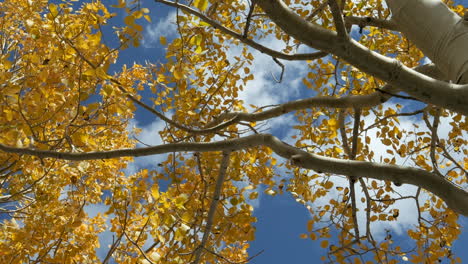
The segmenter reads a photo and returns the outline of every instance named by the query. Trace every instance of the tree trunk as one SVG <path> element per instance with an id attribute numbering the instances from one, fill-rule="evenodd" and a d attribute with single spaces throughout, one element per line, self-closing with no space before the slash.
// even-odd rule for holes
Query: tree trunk
<path id="1" fill-rule="evenodd" d="M 406 37 L 410 39 L 424 54 L 434 62 L 447 77 L 450 80 L 457 83 L 468 83 L 468 21 L 461 17 L 450 9 L 443 3 L 439 0 L 414 0 L 410 1 L 392 0 L 385 0 L 392 12 L 392 18 L 399 27 Z"/>

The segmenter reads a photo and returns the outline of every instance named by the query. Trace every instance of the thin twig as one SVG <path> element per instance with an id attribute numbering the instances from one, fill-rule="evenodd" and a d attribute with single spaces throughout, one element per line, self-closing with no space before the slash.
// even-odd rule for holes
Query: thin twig
<path id="1" fill-rule="evenodd" d="M 189 7 L 189 6 L 178 3 L 172 1 L 162 0 L 154 0 L 166 5 L 176 7 L 190 14 L 194 15 L 198 17 L 205 22 L 209 24 L 214 28 L 219 30 L 228 35 L 257 50 L 270 56 L 286 60 L 313 60 L 318 59 L 324 57 L 328 55 L 328 53 L 324 52 L 305 53 L 297 54 L 287 54 L 271 49 L 256 42 L 250 39 L 244 37 L 240 34 L 234 31 L 223 26 L 219 23 L 198 11 Z"/>
<path id="2" fill-rule="evenodd" d="M 343 148 L 345 153 L 349 158 L 350 156 L 351 150 L 347 141 L 348 141 L 346 133 L 345 120 L 346 114 L 345 109 L 340 109 L 339 113 L 338 118 L 340 133 L 342 141 Z"/>
<path id="3" fill-rule="evenodd" d="M 248 15 L 246 20 L 246 24 L 244 29 L 243 38 L 247 38 L 250 25 L 251 21 L 251 18 L 256 5 L 255 0 L 252 0 L 252 1 Z"/>
<path id="4" fill-rule="evenodd" d="M 285 68 L 284 64 L 279 61 L 278 59 L 273 57 L 273 59 L 277 65 L 279 65 L 281 68 L 281 72 L 279 80 L 275 78 L 273 74 L 272 75 L 272 76 L 275 80 L 277 83 L 281 83 L 283 78 L 283 73 L 284 75 Z"/>
<path id="5" fill-rule="evenodd" d="M 435 172 L 441 176 L 443 176 L 439 170 L 437 161 L 435 153 L 436 148 L 436 144 L 439 140 L 437 132 L 440 121 L 441 108 L 437 108 L 434 117 L 432 127 L 430 127 L 431 133 L 431 140 L 430 155 L 433 167 L 434 172 Z"/>
<path id="6" fill-rule="evenodd" d="M 196 134 L 200 134 L 213 133 L 238 122 L 238 117 L 236 116 L 218 125 L 204 129 L 193 129 L 180 124 L 170 119 L 164 115 L 148 105 L 140 100 L 139 100 L 125 89 L 120 82 L 114 79 L 110 79 L 110 81 L 117 85 L 118 89 L 128 97 L 131 100 L 135 103 L 141 106 L 161 119 L 167 123 L 175 127 L 190 133 Z"/>
<path id="7" fill-rule="evenodd" d="M 321 4 L 315 9 L 313 11 L 306 19 L 307 21 L 311 21 L 317 14 L 318 16 L 318 13 L 322 12 L 328 4 L 327 2 L 324 2 Z"/>
<path id="8" fill-rule="evenodd" d="M 391 95 L 391 96 L 403 99 L 413 100 L 416 101 L 420 101 L 420 100 L 414 97 L 406 96 L 395 94 L 389 92 L 379 88 L 375 88 L 375 90 L 382 93 Z"/>
<path id="9" fill-rule="evenodd" d="M 222 159 L 220 166 L 219 174 L 217 179 L 212 201 L 209 210 L 206 222 L 204 233 L 200 244 L 195 252 L 195 259 L 191 264 L 197 264 L 200 262 L 201 256 L 209 237 L 211 233 L 214 217 L 219 200 L 222 189 L 222 186 L 226 177 L 227 168 L 229 164 L 230 158 L 230 152 L 224 151 Z"/>

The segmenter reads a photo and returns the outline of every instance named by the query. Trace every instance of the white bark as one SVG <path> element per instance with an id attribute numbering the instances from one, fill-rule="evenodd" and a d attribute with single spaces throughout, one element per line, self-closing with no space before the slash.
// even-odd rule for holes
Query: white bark
<path id="1" fill-rule="evenodd" d="M 454 82 L 468 83 L 468 74 L 462 78 L 464 74 L 468 71 L 468 22 L 447 7 L 444 3 L 439 0 L 413 0 L 409 1 L 393 0 L 385 0 L 392 12 L 392 19 L 398 26 L 399 30 L 403 32 L 426 56 L 430 58 L 447 77 Z"/>
<path id="2" fill-rule="evenodd" d="M 212 123 L 207 126 L 210 127 L 216 126 L 226 120 L 230 120 L 256 122 L 266 120 L 283 115 L 290 112 L 305 109 L 309 109 L 315 107 L 344 108 L 358 108 L 373 107 L 383 103 L 392 97 L 392 94 L 399 93 L 398 89 L 390 85 L 384 85 L 379 91 L 366 95 L 351 95 L 342 97 L 324 96 L 319 96 L 287 102 L 262 111 L 262 112 L 249 113 L 241 112 L 230 112 L 222 114 Z M 439 79 L 444 79 L 443 75 L 434 64 L 425 65 L 416 67 L 415 70 L 428 76 Z"/>
<path id="3" fill-rule="evenodd" d="M 410 184 L 421 187 L 443 199 L 452 210 L 468 217 L 468 192 L 463 190 L 444 178 L 424 170 L 409 167 L 352 160 L 343 160 L 311 154 L 294 147 L 269 134 L 258 134 L 236 139 L 207 143 L 182 143 L 168 144 L 142 148 L 83 153 L 68 153 L 52 151 L 10 147 L 0 144 L 0 150 L 4 152 L 36 156 L 42 158 L 50 158 L 70 160 L 85 160 L 106 159 L 130 156 L 136 157 L 175 152 L 183 152 L 236 151 L 261 146 L 266 146 L 270 148 L 278 155 L 286 159 L 291 160 L 294 165 L 317 171 L 356 177 L 363 177 L 391 181 L 403 184 Z"/>
<path id="4" fill-rule="evenodd" d="M 368 49 L 355 41 L 338 39 L 336 32 L 322 28 L 307 21 L 293 12 L 280 0 L 257 0 L 257 2 L 271 19 L 288 34 L 305 44 L 313 48 L 332 53 L 365 72 L 375 76 L 399 88 L 414 97 L 424 102 L 432 104 L 458 112 L 468 116 L 468 85 L 456 85 L 434 79 L 419 73 L 403 65 L 397 61 L 381 55 Z"/>

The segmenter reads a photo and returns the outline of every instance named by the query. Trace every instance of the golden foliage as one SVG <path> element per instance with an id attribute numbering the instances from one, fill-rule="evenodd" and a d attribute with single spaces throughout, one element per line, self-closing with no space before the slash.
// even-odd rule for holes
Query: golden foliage
<path id="1" fill-rule="evenodd" d="M 439 198 L 419 188 L 414 196 L 401 196 L 394 184 L 354 175 L 348 178 L 300 168 L 287 161 L 274 159 L 272 149 L 261 147 L 232 152 L 221 188 L 215 184 L 223 172 L 221 152 L 173 152 L 161 163 L 129 175 L 127 166 L 134 159 L 127 157 L 81 161 L 72 161 L 1 152 L 0 199 L 0 262 L 5 263 L 97 263 L 97 249 L 106 248 L 106 261 L 112 257 L 118 263 L 190 263 L 199 256 L 200 263 L 230 262 L 239 263 L 248 259 L 249 242 L 255 239 L 255 222 L 252 201 L 259 199 L 261 187 L 269 195 L 291 195 L 312 214 L 300 238 L 314 240 L 329 253 L 323 259 L 338 263 L 395 263 L 402 257 L 416 263 L 433 263 L 442 258 L 458 261 L 449 250 L 461 232 L 457 215 Z M 301 43 L 284 32 L 255 6 L 254 15 L 247 18 L 250 7 L 245 1 L 194 0 L 191 7 L 197 14 L 182 10 L 177 15 L 178 38 L 158 37 L 166 52 L 164 63 L 133 64 L 114 72 L 119 53 L 132 46 L 139 47 L 145 21 L 150 22 L 149 9 L 141 7 L 138 1 L 120 1 L 110 8 L 126 14 L 120 18 L 99 1 L 78 4 L 71 0 L 59 4 L 46 1 L 6 0 L 0 3 L 0 90 L 0 144 L 14 147 L 77 153 L 135 148 L 138 129 L 128 129 L 138 104 L 162 119 L 165 113 L 171 113 L 163 130 L 154 132 L 164 143 L 201 142 L 238 138 L 250 132 L 257 133 L 261 120 L 235 120 L 242 113 L 268 111 L 260 106 L 245 105 L 239 96 L 250 81 L 256 78 L 250 41 L 275 38 L 285 46 L 280 52 L 292 55 Z M 392 164 L 404 158 L 417 168 L 439 173 L 455 184 L 466 184 L 467 159 L 455 160 L 450 153 L 467 153 L 465 133 L 468 127 L 465 116 L 429 105 L 411 111 L 411 105 L 381 104 L 371 108 L 337 110 L 330 107 L 313 106 L 295 110 L 296 125 L 287 128 L 294 131 L 294 147 L 325 157 Z M 338 59 L 329 57 L 303 61 L 308 69 L 301 82 L 317 96 L 340 97 L 371 94 L 385 83 Z M 424 55 L 406 39 L 389 30 L 368 27 L 356 40 L 370 49 L 396 58 L 408 67 L 418 66 Z M 404 248 L 393 243 L 390 232 L 382 240 L 372 237 L 371 223 L 398 221 L 401 212 L 393 205 L 401 199 L 409 199 L 418 206 L 417 226 L 406 231 L 416 247 Z M 287 5 L 303 18 L 326 29 L 334 29 L 332 14 L 318 1 L 311 2 L 284 0 Z M 386 19 L 390 14 L 380 0 L 346 1 L 343 12 L 353 16 Z M 432 128 L 441 117 L 452 119 L 448 139 L 439 138 Z M 427 127 L 412 126 L 412 130 L 402 129 L 399 121 L 404 114 L 425 121 Z M 381 144 L 392 158 L 377 159 L 372 144 Z M 98 235 L 107 231 L 113 232 L 115 240 L 108 244 L 100 244 Z M 219 129 L 204 133 L 199 131 L 221 124 L 226 115 L 234 120 Z M 357 228 L 356 212 L 364 216 L 366 225 Z M 113 28 L 115 36 L 109 36 L 110 21 L 121 24 Z M 240 54 L 230 55 L 232 45 L 240 47 Z M 377 130 L 375 139 L 366 134 L 372 129 Z M 102 208 L 99 213 L 92 212 L 91 208 Z M 207 241 L 202 242 L 202 234 L 207 234 Z M 208 217 L 212 204 L 214 215 Z M 365 262 L 355 255 L 365 255 Z M 112 46 L 105 40 L 114 38 Z M 279 169 L 288 171 L 288 178 Z"/>

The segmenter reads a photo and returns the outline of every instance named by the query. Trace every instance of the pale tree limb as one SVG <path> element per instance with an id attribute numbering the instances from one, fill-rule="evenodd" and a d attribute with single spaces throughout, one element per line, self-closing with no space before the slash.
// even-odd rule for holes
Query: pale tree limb
<path id="1" fill-rule="evenodd" d="M 458 187 L 451 182 L 433 173 L 420 169 L 411 167 L 362 161 L 345 160 L 321 156 L 309 153 L 283 142 L 271 134 L 257 134 L 239 138 L 207 143 L 196 143 L 192 142 L 165 144 L 150 147 L 81 153 L 63 152 L 12 147 L 0 144 L 0 150 L 9 153 L 37 156 L 41 158 L 52 158 L 68 160 L 86 160 L 107 159 L 132 156 L 133 157 L 146 156 L 174 152 L 199 152 L 222 151 L 236 151 L 261 146 L 270 147 L 277 155 L 290 160 L 296 166 L 317 171 L 347 176 L 359 175 L 362 177 L 413 185 L 423 188 L 444 200 L 451 209 L 458 213 L 468 216 L 468 192 Z"/>
<path id="2" fill-rule="evenodd" d="M 195 252 L 195 259 L 191 264 L 199 264 L 202 254 L 212 230 L 213 222 L 214 217 L 218 203 L 219 202 L 223 184 L 225 180 L 226 176 L 226 172 L 229 164 L 230 158 L 230 152 L 226 150 L 223 154 L 222 160 L 220 166 L 219 174 L 217 179 L 213 196 L 210 207 L 209 209 L 204 232 L 201 242 Z"/>
<path id="3" fill-rule="evenodd" d="M 431 131 L 431 137 L 430 152 L 431 162 L 432 160 L 433 171 L 441 176 L 443 174 L 439 171 L 437 162 L 436 153 L 436 143 L 438 140 L 438 128 L 440 121 L 441 110 L 442 109 L 438 108 L 434 110 L 436 111 L 433 121 L 432 125 L 428 127 Z M 425 111 L 424 115 L 425 117 L 426 113 Z"/>
<path id="4" fill-rule="evenodd" d="M 343 147 L 346 153 L 350 160 L 354 160 L 356 156 L 357 150 L 357 143 L 359 132 L 359 127 L 361 112 L 360 108 L 354 108 L 354 124 L 352 134 L 352 147 L 350 150 L 346 133 L 345 120 L 345 112 L 342 110 L 340 110 L 338 120 L 339 124 L 339 128 L 342 140 Z M 356 212 L 357 214 L 355 187 L 356 180 L 360 179 L 359 175 L 354 175 L 348 178 L 350 192 L 352 211 L 352 217 L 354 226 L 355 238 L 358 242 L 360 236 L 358 222 Z"/>
<path id="5" fill-rule="evenodd" d="M 349 36 L 344 23 L 343 15 L 339 6 L 336 0 L 328 0 L 328 4 L 330 8 L 338 37 L 342 40 L 348 40 Z"/>
<path id="6" fill-rule="evenodd" d="M 350 156 L 351 150 L 347 141 L 348 141 L 346 133 L 346 129 L 345 122 L 346 113 L 344 109 L 340 109 L 338 116 L 338 120 L 340 133 L 342 141 L 342 145 L 345 153 L 349 158 Z"/>
<path id="7" fill-rule="evenodd" d="M 393 21 L 391 20 L 381 19 L 370 17 L 362 17 L 350 16 L 346 16 L 344 19 L 346 24 L 351 25 L 357 25 L 362 28 L 366 26 L 378 27 L 379 28 L 386 29 L 394 31 L 399 31 L 398 25 Z"/>
<path id="8" fill-rule="evenodd" d="M 216 119 L 215 124 L 223 120 L 235 117 L 242 121 L 254 122 L 266 120 L 286 114 L 294 111 L 313 108 L 316 107 L 327 107 L 341 109 L 357 107 L 363 108 L 376 106 L 386 101 L 391 98 L 391 95 L 379 92 L 375 92 L 367 95 L 352 95 L 343 97 L 323 96 L 318 96 L 305 99 L 301 99 L 281 104 L 264 111 L 255 113 L 231 112 L 222 114 Z M 397 92 L 395 88 L 387 86 L 382 89 Z"/>
<path id="9" fill-rule="evenodd" d="M 188 13 L 196 16 L 213 27 L 230 36 L 255 49 L 260 52 L 279 59 L 290 60 L 313 60 L 318 59 L 324 57 L 328 55 L 328 53 L 320 51 L 312 53 L 288 54 L 276 51 L 258 43 L 232 30 L 225 27 L 216 21 L 212 19 L 200 12 L 186 5 L 181 4 L 176 2 L 164 0 L 154 0 L 157 2 L 170 6 L 178 8 Z"/>
<path id="10" fill-rule="evenodd" d="M 370 202 L 371 198 L 368 191 L 367 187 L 362 177 L 359 177 L 358 179 L 360 183 L 362 189 L 366 198 L 366 236 L 371 242 L 371 243 L 375 244 L 375 240 L 373 238 L 370 228 L 370 220 L 371 204 Z M 348 143 L 348 139 L 346 134 L 345 119 L 346 112 L 342 109 L 339 112 L 338 120 L 339 124 L 339 128 L 342 141 L 343 148 L 348 157 L 351 159 L 351 155 L 354 151 L 351 150 Z M 357 135 L 355 132 L 352 136 Z M 354 138 L 352 141 L 354 145 Z"/>
<path id="11" fill-rule="evenodd" d="M 235 112 L 222 113 L 215 121 L 207 125 L 209 126 L 213 126 L 222 122 L 223 120 L 237 118 L 236 121 L 242 121 L 255 122 L 262 121 L 283 115 L 290 112 L 299 110 L 308 109 L 315 107 L 327 107 L 340 109 L 351 108 L 362 108 L 373 107 L 383 103 L 399 92 L 398 88 L 387 84 L 377 91 L 367 95 L 350 95 L 342 97 L 326 96 L 319 96 L 292 101 L 275 106 L 267 110 L 260 112 L 253 113 Z M 437 79 L 443 79 L 442 73 L 432 64 L 417 66 L 415 70 Z"/>
<path id="12" fill-rule="evenodd" d="M 356 212 L 357 214 L 356 198 L 355 191 L 355 187 L 356 179 L 360 178 L 360 175 L 353 175 L 349 177 L 350 192 L 352 207 L 352 214 L 355 232 L 356 239 L 360 238 L 358 222 Z M 348 153 L 350 160 L 355 160 L 357 151 L 358 140 L 361 111 L 359 108 L 354 108 L 354 124 L 352 134 L 352 146 L 351 153 Z"/>
<path id="13" fill-rule="evenodd" d="M 434 79 L 419 73 L 403 65 L 398 61 L 370 50 L 354 40 L 349 41 L 344 44 L 337 38 L 337 33 L 308 22 L 288 8 L 281 0 L 257 0 L 257 4 L 265 11 L 269 18 L 277 24 L 286 33 L 310 47 L 331 53 L 345 60 L 349 63 L 365 72 L 401 89 L 410 95 L 424 102 L 439 106 L 468 116 L 468 85 L 459 85 L 445 82 Z"/>

